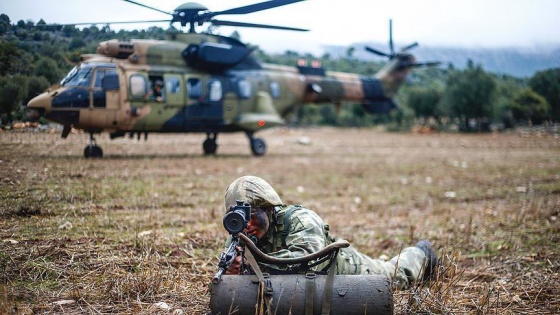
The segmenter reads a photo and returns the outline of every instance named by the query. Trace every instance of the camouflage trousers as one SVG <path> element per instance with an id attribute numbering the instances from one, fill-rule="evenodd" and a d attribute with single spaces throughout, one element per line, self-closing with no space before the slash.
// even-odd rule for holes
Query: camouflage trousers
<path id="1" fill-rule="evenodd" d="M 426 263 L 426 255 L 419 247 L 408 247 L 403 249 L 400 254 L 388 261 L 380 259 L 373 259 L 359 252 L 353 247 L 340 249 L 337 260 L 337 274 L 357 275 L 364 274 L 376 274 L 386 276 L 392 281 L 394 288 L 399 289 L 406 289 L 423 276 Z"/>

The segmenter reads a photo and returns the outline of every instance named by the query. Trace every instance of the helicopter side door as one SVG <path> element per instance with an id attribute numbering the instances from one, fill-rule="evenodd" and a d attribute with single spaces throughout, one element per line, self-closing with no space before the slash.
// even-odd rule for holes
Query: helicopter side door
<path id="1" fill-rule="evenodd" d="M 238 78 L 231 81 L 231 89 L 224 94 L 223 106 L 224 118 L 224 124 L 233 124 L 236 120 L 243 109 L 249 108 L 254 100 L 254 86 L 253 82 L 244 78 Z"/>
<path id="2" fill-rule="evenodd" d="M 186 99 L 187 105 L 185 113 L 186 123 L 186 128 L 190 131 L 200 131 L 205 132 L 220 131 L 223 124 L 223 104 L 224 92 L 223 81 L 221 78 L 212 76 L 186 75 L 185 82 L 187 89 Z"/>

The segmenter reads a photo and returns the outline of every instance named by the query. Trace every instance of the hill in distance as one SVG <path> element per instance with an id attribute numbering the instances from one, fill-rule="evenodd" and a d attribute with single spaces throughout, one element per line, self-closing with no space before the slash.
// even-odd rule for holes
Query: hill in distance
<path id="1" fill-rule="evenodd" d="M 547 69 L 560 67 L 560 46 L 542 46 L 530 48 L 472 48 L 450 47 L 424 46 L 421 45 L 411 50 L 418 61 L 440 61 L 444 67 L 451 64 L 456 68 L 461 69 L 465 68 L 469 59 L 476 64 L 480 64 L 486 71 L 498 74 L 504 74 L 522 78 L 531 77 L 535 72 Z M 364 48 L 366 45 L 384 52 L 388 52 L 388 47 L 387 43 L 358 43 L 352 46 L 355 47 L 354 57 L 360 59 L 376 61 L 382 61 L 384 57 L 378 56 L 368 52 Z M 329 54 L 333 57 L 341 57 L 346 56 L 348 46 L 324 46 L 325 52 Z M 396 45 L 397 50 L 401 47 Z"/>

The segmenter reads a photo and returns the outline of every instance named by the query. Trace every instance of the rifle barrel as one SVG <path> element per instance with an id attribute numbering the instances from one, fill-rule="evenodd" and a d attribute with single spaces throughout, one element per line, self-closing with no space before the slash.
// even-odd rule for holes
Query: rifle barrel
<path id="1" fill-rule="evenodd" d="M 224 268 L 220 268 L 213 278 L 212 281 L 214 284 L 218 284 L 221 279 L 221 277 L 225 270 Z"/>

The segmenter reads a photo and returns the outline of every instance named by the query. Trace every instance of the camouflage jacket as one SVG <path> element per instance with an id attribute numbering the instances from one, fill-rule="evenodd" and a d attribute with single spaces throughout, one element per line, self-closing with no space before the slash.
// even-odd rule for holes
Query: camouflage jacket
<path id="1" fill-rule="evenodd" d="M 267 254 L 276 258 L 295 258 L 304 256 L 318 251 L 334 241 L 334 240 L 329 234 L 329 228 L 315 212 L 300 206 L 287 205 L 275 206 L 275 215 L 269 231 L 257 244 L 260 250 Z M 280 265 L 270 265 L 262 264 L 265 269 L 272 273 L 276 270 L 280 271 L 295 272 L 300 271 L 298 265 L 294 266 Z M 328 265 L 328 260 L 311 269 L 319 271 Z M 286 222 L 289 225 L 287 230 L 285 226 Z M 286 221 L 285 217 L 286 215 L 290 215 Z M 288 234 L 283 235 L 284 231 Z"/>

